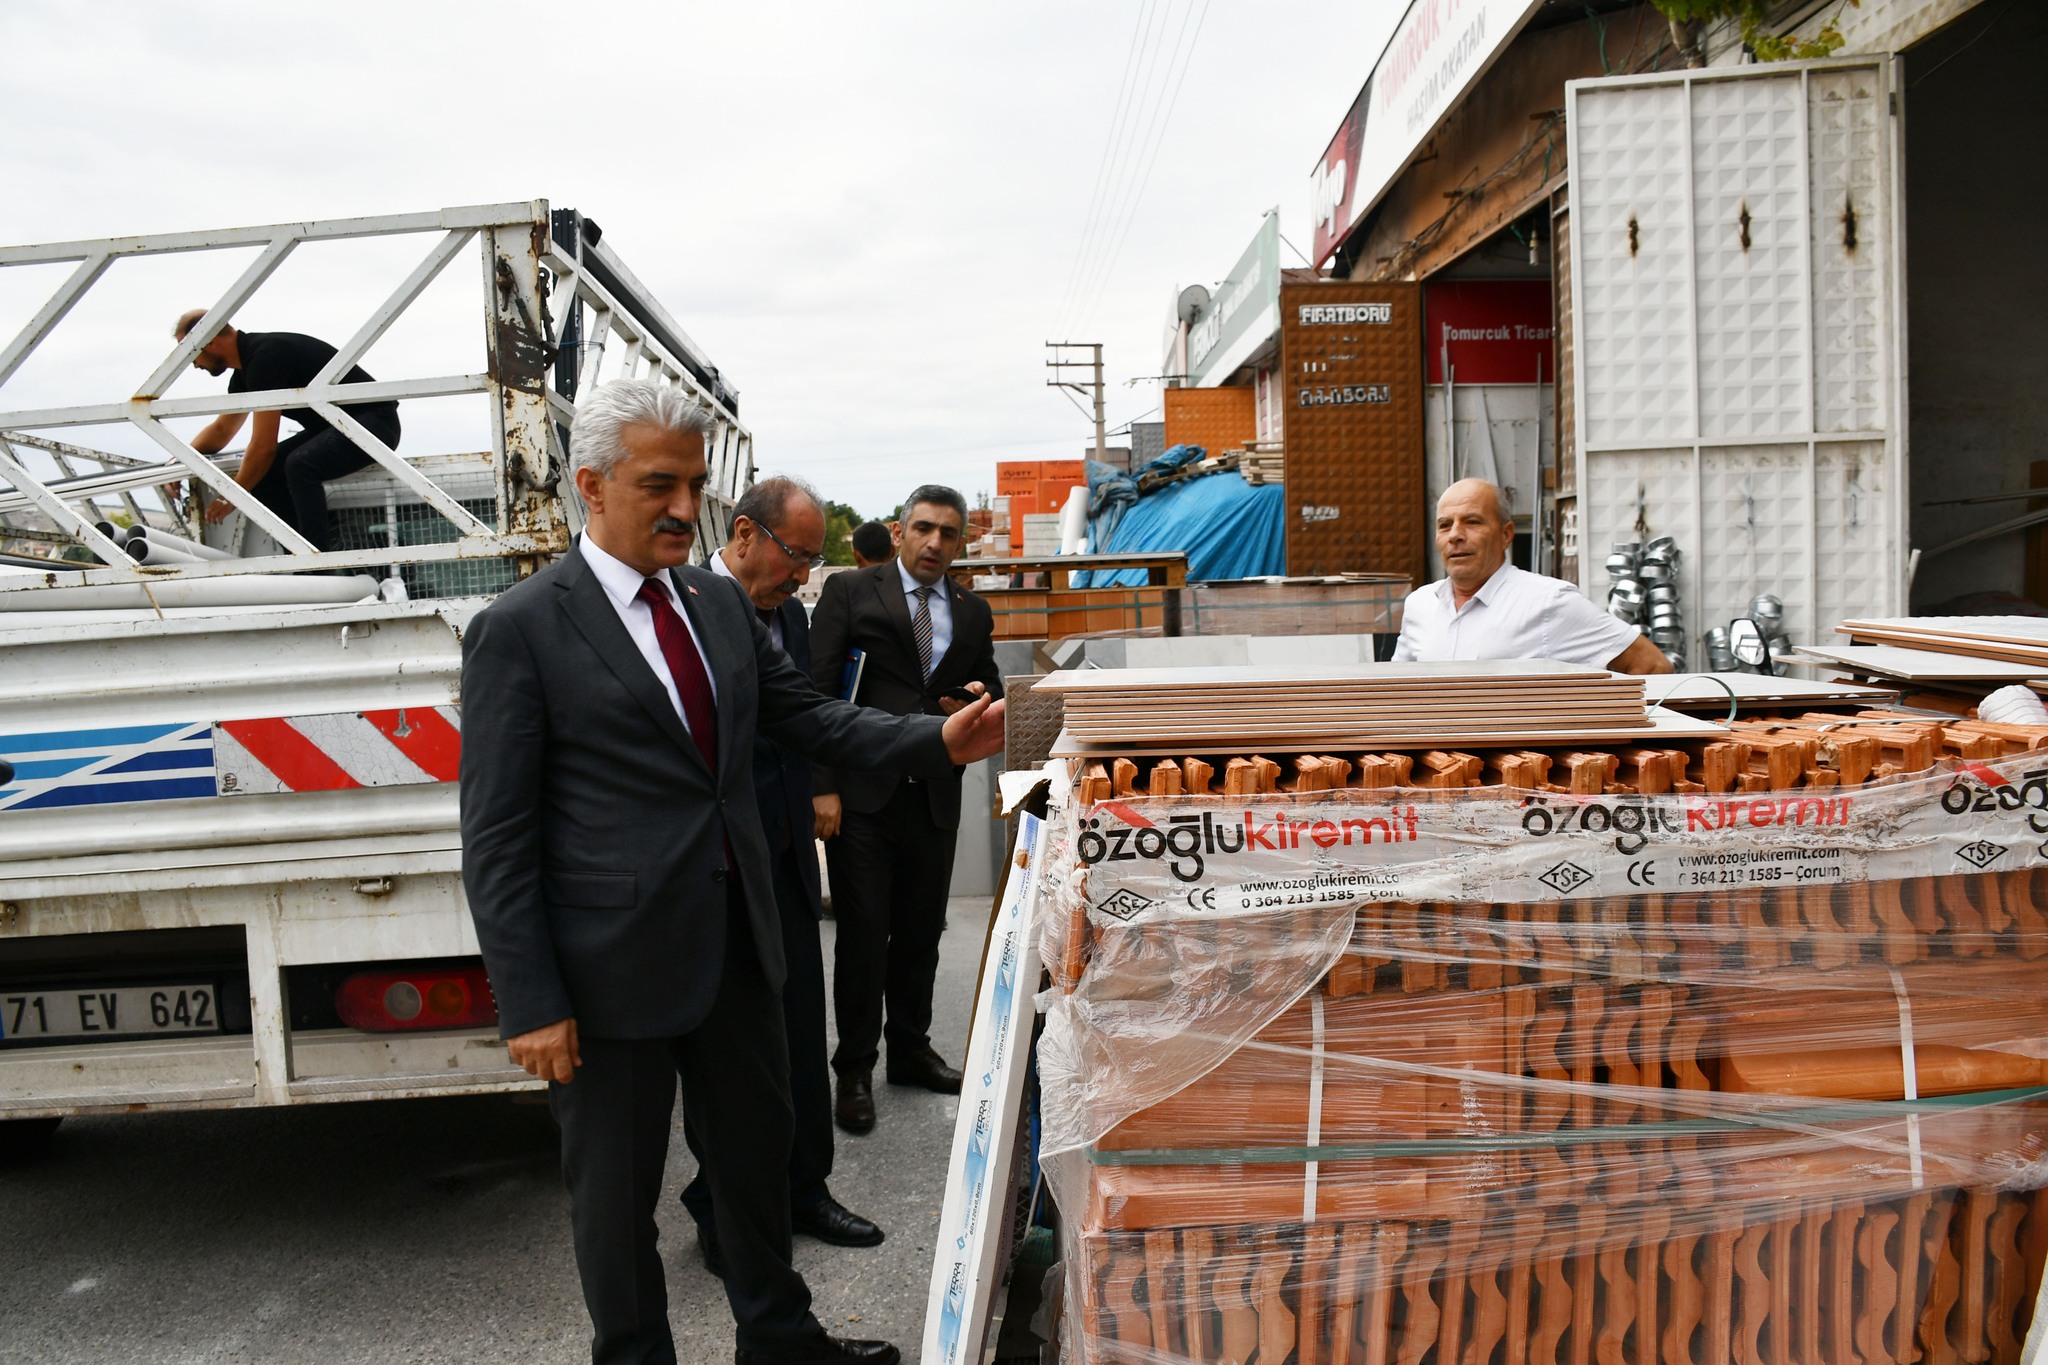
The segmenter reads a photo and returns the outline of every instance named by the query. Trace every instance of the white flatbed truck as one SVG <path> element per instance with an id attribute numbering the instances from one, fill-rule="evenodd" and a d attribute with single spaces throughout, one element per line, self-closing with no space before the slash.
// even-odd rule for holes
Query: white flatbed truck
<path id="1" fill-rule="evenodd" d="M 753 478 L 751 442 L 727 382 L 579 214 L 536 201 L 400 216 L 0 248 L 0 286 L 36 275 L 53 289 L 0 355 L 0 763 L 12 770 L 0 784 L 0 1148 L 35 1144 L 67 1114 L 256 1106 L 515 1090 L 538 1085 L 507 1062 L 461 889 L 457 794 L 461 632 L 494 593 L 563 552 L 581 521 L 566 481 L 566 432 L 577 391 L 623 373 L 690 390 L 716 412 L 703 543 L 722 543 L 734 500 Z M 365 295 L 361 326 L 307 388 L 228 395 L 201 376 L 167 396 L 217 323 L 251 317 L 290 329 L 261 292 L 283 261 L 374 238 L 409 240 L 424 253 L 388 294 Z M 28 362 L 65 346 L 63 323 L 110 271 L 200 252 L 247 261 L 185 341 L 90 403 Z M 328 487 L 336 547 L 321 553 L 259 504 L 210 527 L 202 515 L 210 497 L 232 493 L 227 466 L 194 451 L 186 436 L 215 413 L 311 408 L 358 441 L 373 463 Z M 484 363 L 442 355 L 423 374 L 392 377 L 375 343 L 467 258 Z M 408 425 L 403 454 L 385 447 L 333 403 L 397 398 Z M 473 431 L 411 413 L 463 395 Z M 377 380 L 343 387 L 335 379 L 367 353 Z M 135 318 L 136 331 L 169 339 L 168 318 Z"/>

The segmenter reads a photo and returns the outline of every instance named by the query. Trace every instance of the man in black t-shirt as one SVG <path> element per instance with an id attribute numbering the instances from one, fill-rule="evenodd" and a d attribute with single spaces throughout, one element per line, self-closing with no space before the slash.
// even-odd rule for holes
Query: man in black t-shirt
<path id="1" fill-rule="evenodd" d="M 194 450 L 209 455 L 222 451 L 251 415 L 254 419 L 235 482 L 294 527 L 318 550 L 331 549 L 324 482 L 363 468 L 372 458 L 310 407 L 276 411 L 221 414 L 191 440 Z M 225 326 L 194 356 L 194 366 L 216 376 L 231 370 L 230 394 L 306 387 L 336 354 L 336 347 L 311 336 L 291 332 L 249 333 Z M 396 449 L 401 433 L 396 401 L 345 404 L 351 416 L 386 445 Z M 182 341 L 206 310 L 192 310 L 179 318 L 174 335 Z M 216 498 L 207 509 L 208 520 L 218 523 L 233 509 L 228 499 Z M 341 383 L 372 382 L 372 376 L 357 365 L 342 376 Z M 280 442 L 280 417 L 291 418 L 301 429 Z"/>

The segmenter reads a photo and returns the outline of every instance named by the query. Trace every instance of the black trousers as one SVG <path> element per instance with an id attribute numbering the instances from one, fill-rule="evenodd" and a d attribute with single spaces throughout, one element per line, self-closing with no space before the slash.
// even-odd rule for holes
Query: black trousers
<path id="1" fill-rule="evenodd" d="M 698 1028 L 681 1037 L 645 1040 L 579 1039 L 583 1063 L 571 1084 L 550 1083 L 550 1102 L 561 1131 L 562 1168 L 571 1197 L 572 1230 L 579 1276 L 593 1325 L 593 1365 L 672 1365 L 677 1359 L 670 1327 L 656 1221 L 679 1076 L 686 1122 L 706 1154 L 720 1240 L 731 1272 L 725 1284 L 741 1347 L 770 1350 L 821 1339 L 808 1288 L 793 1268 L 786 1170 L 791 1118 L 781 1010 L 755 952 L 743 905 L 735 892 L 730 910 L 722 982 L 710 1014 Z"/>
<path id="2" fill-rule="evenodd" d="M 831 1063 L 841 1076 L 873 1068 L 884 1037 L 892 1050 L 914 1051 L 929 1044 L 933 989 L 954 856 L 955 832 L 933 823 L 926 784 L 905 780 L 878 813 L 844 810 L 840 833 L 826 844 L 837 928 L 833 998 L 840 1042 Z"/>
<path id="3" fill-rule="evenodd" d="M 777 853 L 772 864 L 773 882 L 788 974 L 782 994 L 782 1010 L 789 1055 L 789 1084 L 795 1125 L 787 1172 L 791 1210 L 804 1210 L 823 1201 L 829 1194 L 827 1182 L 835 1159 L 830 1074 L 827 1058 L 825 981 L 819 927 L 793 858 L 814 855 L 815 846 L 807 837 L 800 846 Z M 713 1197 L 705 1171 L 705 1155 L 692 1129 L 686 1126 L 686 1137 L 700 1170 L 681 1195 L 681 1201 L 699 1225 L 712 1223 Z"/>
<path id="4" fill-rule="evenodd" d="M 371 463 L 371 457 L 338 431 L 324 428 L 303 430 L 280 442 L 265 476 L 251 490 L 259 501 L 283 518 L 320 551 L 332 549 L 324 482 L 359 470 Z M 397 421 L 364 423 L 384 444 L 396 448 L 400 434 Z"/>

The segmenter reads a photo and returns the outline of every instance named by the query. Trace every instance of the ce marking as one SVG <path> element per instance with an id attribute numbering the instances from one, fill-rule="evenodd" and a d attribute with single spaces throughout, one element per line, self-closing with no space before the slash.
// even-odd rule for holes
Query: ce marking
<path id="1" fill-rule="evenodd" d="M 1643 887 L 1655 887 L 1656 864 L 1652 861 L 1638 860 L 1630 863 L 1627 872 L 1627 880 L 1632 886 Z"/>
<path id="2" fill-rule="evenodd" d="M 1199 888 L 1187 892 L 1187 902 L 1191 909 L 1212 912 L 1216 909 L 1214 888 Z"/>

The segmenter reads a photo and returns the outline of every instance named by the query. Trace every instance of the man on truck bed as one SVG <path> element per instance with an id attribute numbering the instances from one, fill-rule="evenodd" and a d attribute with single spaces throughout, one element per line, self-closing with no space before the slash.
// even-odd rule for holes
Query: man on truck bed
<path id="1" fill-rule="evenodd" d="M 789 1062 L 779 995 L 786 974 L 770 859 L 751 777 L 756 733 L 818 761 L 939 776 L 1002 747 L 1002 706 L 983 697 L 947 717 L 890 717 L 819 694 L 776 646 L 739 586 L 687 563 L 705 483 L 708 414 L 678 389 L 634 379 L 613 381 L 578 399 L 569 448 L 574 481 L 587 510 L 586 532 L 559 561 L 496 597 L 465 633 L 460 801 L 464 884 L 512 1061 L 550 1084 L 595 1362 L 675 1362 L 655 1220 L 679 1076 L 686 1123 L 704 1154 L 741 1365 L 893 1365 L 900 1353 L 887 1343 L 830 1339 L 810 1310 L 810 1291 L 791 1263 Z"/>
<path id="2" fill-rule="evenodd" d="M 1601 611 L 1570 583 L 1521 570 L 1507 562 L 1514 528 L 1502 490 L 1487 481 L 1468 478 L 1455 483 L 1438 499 L 1436 539 L 1447 577 L 1414 590 L 1406 600 L 1395 662 L 1550 658 L 1582 666 L 1643 675 L 1672 672 L 1670 659 L 1636 628 Z"/>
<path id="3" fill-rule="evenodd" d="M 320 552 L 331 548 L 324 483 L 365 467 L 372 458 L 310 407 L 257 412 L 235 481 L 288 523 Z M 337 348 L 317 338 L 292 332 L 248 333 L 226 325 L 194 356 L 193 365 L 215 376 L 232 370 L 229 393 L 306 388 L 334 356 Z M 347 404 L 348 413 L 388 447 L 396 448 L 401 434 L 396 401 Z M 197 434 L 190 443 L 199 454 L 210 455 L 225 449 L 251 414 L 222 413 Z M 181 342 L 207 311 L 196 308 L 179 317 L 174 334 Z M 220 522 L 233 510 L 231 501 L 217 497 L 207 508 L 208 521 Z M 350 367 L 341 383 L 373 382 L 361 366 Z M 291 418 L 301 429 L 280 442 L 280 417 Z"/>

